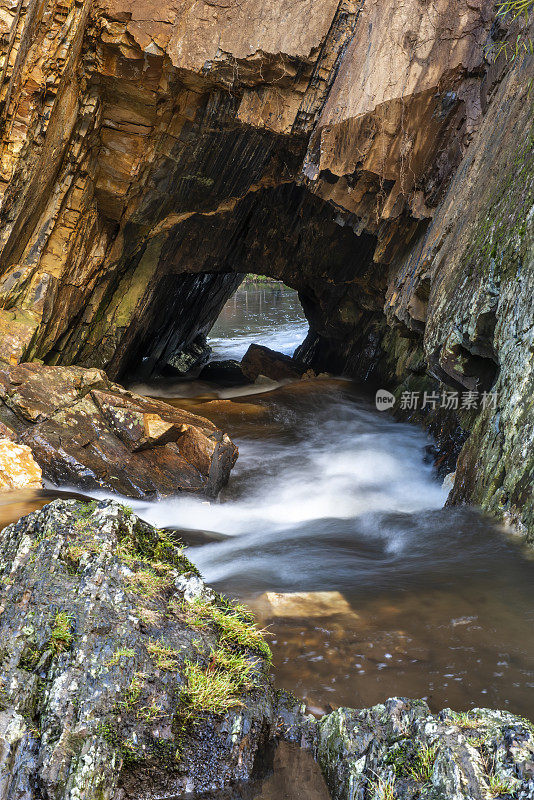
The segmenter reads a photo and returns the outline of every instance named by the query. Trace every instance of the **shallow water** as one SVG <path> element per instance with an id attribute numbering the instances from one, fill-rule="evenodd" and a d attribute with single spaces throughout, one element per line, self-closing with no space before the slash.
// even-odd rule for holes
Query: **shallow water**
<path id="1" fill-rule="evenodd" d="M 396 695 L 426 698 L 434 711 L 447 706 L 462 710 L 477 706 L 503 707 L 534 718 L 534 640 L 532 636 L 534 564 L 505 533 L 474 509 L 443 509 L 446 496 L 426 459 L 427 438 L 415 427 L 398 423 L 375 410 L 369 401 L 348 382 L 317 380 L 292 384 L 267 393 L 227 402 L 215 421 L 226 426 L 240 447 L 240 458 L 220 503 L 188 498 L 136 505 L 139 513 L 159 525 L 222 534 L 226 539 L 190 549 L 189 554 L 209 582 L 220 590 L 254 603 L 262 593 L 329 592 L 320 616 L 314 616 L 314 595 L 303 598 L 304 612 L 257 607 L 271 631 L 277 684 L 294 690 L 318 713 L 338 705 L 365 706 Z M 262 413 L 240 410 L 250 404 Z"/>
<path id="2" fill-rule="evenodd" d="M 212 360 L 241 359 L 251 343 L 260 343 L 275 350 L 291 355 L 299 344 L 303 341 L 308 331 L 308 324 L 302 310 L 296 293 L 277 283 L 267 283 L 254 285 L 243 284 L 226 304 L 208 338 L 208 342 L 213 349 Z"/>
<path id="3" fill-rule="evenodd" d="M 277 684 L 297 692 L 317 714 L 339 705 L 366 706 L 396 695 L 426 698 L 434 711 L 449 706 L 461 711 L 476 706 L 507 708 L 534 720 L 534 562 L 501 529 L 472 508 L 443 509 L 446 496 L 425 453 L 430 442 L 418 428 L 396 422 L 378 411 L 360 388 L 345 380 L 301 381 L 252 395 L 249 388 L 233 391 L 233 399 L 204 405 L 205 400 L 225 394 L 205 385 L 202 399 L 193 397 L 199 385 L 169 384 L 144 390 L 178 397 L 173 403 L 200 411 L 230 432 L 241 453 L 228 486 L 218 503 L 183 497 L 151 504 L 131 503 L 141 516 L 159 525 L 182 529 L 184 540 L 195 544 L 188 553 L 209 581 L 220 590 L 249 601 L 270 628 Z M 225 326 L 232 332 L 232 307 L 243 330 L 233 337 L 225 358 L 247 348 L 250 337 L 264 344 L 267 338 L 249 336 L 240 304 L 226 306 Z M 256 328 L 274 326 L 273 338 L 289 323 L 287 308 L 297 300 L 293 292 L 281 306 L 279 327 L 275 308 Z M 255 301 L 248 289 L 248 313 L 259 315 L 265 298 L 263 287 Z M 299 598 L 274 596 L 257 601 L 265 593 L 309 593 Z M 301 319 L 297 316 L 289 342 L 301 336 Z M 10 514 L 4 505 L 4 523 Z"/>

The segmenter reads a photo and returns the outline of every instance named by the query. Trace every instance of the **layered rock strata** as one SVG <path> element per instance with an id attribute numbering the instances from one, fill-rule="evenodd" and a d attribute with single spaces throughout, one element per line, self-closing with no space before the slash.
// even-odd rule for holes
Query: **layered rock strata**
<path id="1" fill-rule="evenodd" d="M 0 155 L 2 190 L 0 356 L 8 361 L 41 357 L 48 362 L 103 367 L 114 377 L 148 359 L 148 366 L 163 365 L 209 326 L 242 272 L 261 271 L 281 278 L 301 291 L 318 334 L 338 340 L 365 324 L 381 306 L 386 264 L 411 241 L 438 201 L 482 112 L 484 49 L 492 22 L 490 2 L 441 2 L 428 7 L 414 0 L 403 6 L 375 1 L 341 0 L 231 4 L 162 4 L 153 8 L 137 2 L 111 0 L 93 6 L 87 1 L 61 7 L 4 8 L 3 140 Z"/>
<path id="2" fill-rule="evenodd" d="M 229 438 L 208 420 L 159 401 L 133 394 L 110 382 L 101 370 L 70 367 L 50 367 L 34 363 L 0 369 L 0 420 L 19 449 L 33 455 L 47 479 L 59 485 L 75 486 L 85 490 L 106 490 L 137 498 L 164 496 L 185 491 L 214 497 L 226 483 L 237 456 L 237 450 Z"/>

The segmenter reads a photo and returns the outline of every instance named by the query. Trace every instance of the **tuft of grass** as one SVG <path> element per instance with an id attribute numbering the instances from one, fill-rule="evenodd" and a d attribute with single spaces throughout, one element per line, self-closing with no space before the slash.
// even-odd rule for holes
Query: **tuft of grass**
<path id="1" fill-rule="evenodd" d="M 170 671 L 177 671 L 180 664 L 179 653 L 177 650 L 158 641 L 150 640 L 146 647 L 147 650 L 155 662 L 158 668 Z"/>
<path id="2" fill-rule="evenodd" d="M 156 720 L 160 720 L 169 716 L 166 712 L 165 712 L 157 705 L 155 701 L 152 701 L 150 705 L 144 706 L 137 709 L 136 714 L 137 719 L 143 719 L 151 722 Z"/>
<path id="3" fill-rule="evenodd" d="M 162 594 L 172 586 L 172 582 L 164 576 L 158 574 L 151 569 L 142 569 L 128 576 L 127 581 L 131 589 L 136 593 L 143 597 L 150 599 L 154 599 Z"/>
<path id="4" fill-rule="evenodd" d="M 510 16 L 513 20 L 523 15 L 528 15 L 534 7 L 534 0 L 501 0 L 497 5 L 497 16 L 499 17 Z"/>
<path id="5" fill-rule="evenodd" d="M 486 50 L 486 54 L 495 61 L 502 53 L 510 64 L 517 59 L 521 55 L 534 53 L 534 45 L 531 36 L 524 30 L 520 30 L 514 38 L 505 38 L 504 40 L 495 42 Z M 522 17 L 527 24 L 531 13 L 534 8 L 534 0 L 499 0 L 496 7 L 497 11 L 496 15 L 496 19 L 508 19 L 511 23 Z"/>
<path id="6" fill-rule="evenodd" d="M 254 650 L 261 654 L 270 664 L 272 660 L 272 653 L 264 637 L 268 631 L 257 628 L 249 611 L 242 605 L 230 603 L 224 598 L 222 608 L 216 604 L 211 605 L 202 600 L 198 600 L 192 603 L 184 604 L 183 608 L 187 619 L 193 626 L 201 629 L 206 627 L 210 619 L 214 622 L 218 630 L 220 644 L 234 644 L 246 649 Z"/>
<path id="7" fill-rule="evenodd" d="M 394 775 L 385 779 L 378 777 L 377 779 L 371 787 L 373 800 L 395 800 L 395 787 L 396 779 Z"/>
<path id="8" fill-rule="evenodd" d="M 139 606 L 135 609 L 140 620 L 145 626 L 150 627 L 157 627 L 161 626 L 162 622 L 162 616 L 160 612 L 154 609 L 143 606 Z"/>
<path id="9" fill-rule="evenodd" d="M 122 658 L 130 658 L 135 656 L 135 651 L 130 648 L 118 648 L 115 652 L 111 658 L 107 661 L 106 666 L 111 667 L 115 666 L 119 663 Z"/>
<path id="10" fill-rule="evenodd" d="M 470 712 L 453 712 L 452 718 L 456 725 L 462 728 L 467 729 L 477 729 L 483 726 L 483 722 L 475 717 L 471 716 Z"/>
<path id="11" fill-rule="evenodd" d="M 119 708 L 129 712 L 131 710 L 136 706 L 140 699 L 144 686 L 144 673 L 136 672 L 133 676 L 129 685 L 125 692 L 122 700 L 118 704 Z"/>
<path id="12" fill-rule="evenodd" d="M 66 565 L 68 570 L 71 574 L 75 574 L 79 568 L 81 560 L 85 554 L 94 555 L 98 555 L 102 549 L 102 545 L 96 541 L 93 537 L 82 534 L 76 541 L 68 545 L 65 549 L 62 557 Z"/>
<path id="13" fill-rule="evenodd" d="M 438 748 L 436 744 L 429 747 L 425 746 L 418 749 L 410 763 L 407 767 L 407 774 L 414 780 L 419 783 L 424 784 L 429 782 L 432 776 Z"/>
<path id="14" fill-rule="evenodd" d="M 72 644 L 74 638 L 72 630 L 73 626 L 73 617 L 65 612 L 59 611 L 56 615 L 51 633 L 50 644 L 53 651 L 57 655 L 69 649 Z"/>
<path id="15" fill-rule="evenodd" d="M 242 653 L 223 646 L 211 652 L 211 664 L 216 669 L 224 671 L 230 674 L 236 687 L 241 690 L 252 688 L 253 684 L 252 674 L 254 669 L 258 664 L 258 660 L 252 660 Z"/>
<path id="16" fill-rule="evenodd" d="M 187 660 L 185 666 L 185 673 L 186 685 L 182 690 L 180 698 L 189 716 L 194 718 L 200 714 L 211 714 L 221 715 L 226 713 L 229 709 L 242 706 L 242 702 L 238 695 L 239 687 L 232 674 L 220 669 L 204 668 L 198 664 Z"/>
<path id="17" fill-rule="evenodd" d="M 254 684 L 253 671 L 259 662 L 250 658 L 245 654 L 230 647 L 220 646 L 211 652 L 208 666 L 203 666 L 189 660 L 185 662 L 185 675 L 186 683 L 181 691 L 180 698 L 187 718 L 192 719 L 205 714 L 223 714 L 233 707 L 244 706 L 240 696 L 242 692 L 251 689 Z"/>
<path id="18" fill-rule="evenodd" d="M 493 774 L 488 776 L 488 783 L 489 789 L 493 797 L 498 797 L 510 794 L 514 792 L 516 787 L 512 781 L 506 778 Z"/>

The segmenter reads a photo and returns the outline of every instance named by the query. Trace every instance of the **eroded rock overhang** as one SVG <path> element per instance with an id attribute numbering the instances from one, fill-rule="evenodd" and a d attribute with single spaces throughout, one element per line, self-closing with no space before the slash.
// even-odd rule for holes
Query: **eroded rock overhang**
<path id="1" fill-rule="evenodd" d="M 405 4 L 343 0 L 276 2 L 150 4 L 112 0 L 91 6 L 88 2 L 14 11 L 6 4 L 3 13 L 5 59 L 3 93 L 4 134 L 0 158 L 2 190 L 0 357 L 10 362 L 42 357 L 46 362 L 104 367 L 116 378 L 142 356 L 156 366 L 208 328 L 243 271 L 271 273 L 299 290 L 322 352 L 338 353 L 342 365 L 348 345 L 361 348 L 362 328 L 375 328 L 381 315 L 389 263 L 411 243 L 431 216 L 481 114 L 484 53 L 491 21 L 490 3 Z M 285 254 L 280 241 L 295 239 Z"/>

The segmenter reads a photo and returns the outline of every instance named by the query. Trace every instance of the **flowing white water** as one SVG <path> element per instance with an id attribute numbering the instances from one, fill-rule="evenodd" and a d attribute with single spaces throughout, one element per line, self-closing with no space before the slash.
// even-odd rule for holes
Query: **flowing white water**
<path id="1" fill-rule="evenodd" d="M 222 502 L 210 502 L 188 497 L 165 499 L 157 503 L 132 503 L 141 516 L 159 526 L 214 531 L 233 537 L 246 537 L 238 542 L 213 545 L 195 551 L 194 559 L 209 582 L 220 581 L 243 569 L 245 565 L 266 568 L 265 554 L 258 555 L 261 565 L 255 561 L 254 543 L 284 543 L 305 538 L 310 542 L 325 536 L 325 529 L 338 522 L 345 529 L 358 522 L 359 534 L 383 547 L 389 554 L 398 553 L 409 545 L 407 531 L 400 529 L 395 533 L 376 524 L 376 515 L 391 512 L 412 513 L 441 508 L 447 495 L 432 475 L 432 467 L 424 461 L 426 437 L 412 426 L 397 423 L 372 408 L 367 401 L 347 396 L 338 388 L 319 381 L 307 395 L 296 400 L 287 390 L 281 389 L 271 411 L 275 432 L 268 438 L 240 438 L 239 444 L 240 455 L 232 477 L 230 490 Z M 298 581 L 307 582 L 301 562 Z M 295 565 L 288 562 L 286 568 L 294 569 Z"/>
<path id="2" fill-rule="evenodd" d="M 210 502 L 187 496 L 147 503 L 126 501 L 143 517 L 157 525 L 181 530 L 184 541 L 209 543 L 189 548 L 188 555 L 218 589 L 252 601 L 262 592 L 339 592 L 351 611 L 350 616 L 276 618 L 271 627 L 277 681 L 314 705 L 339 704 L 361 707 L 398 695 L 427 698 L 434 709 L 450 706 L 460 710 L 475 706 L 505 707 L 534 718 L 534 642 L 531 633 L 534 622 L 534 565 L 499 529 L 474 509 L 443 509 L 446 494 L 426 458 L 427 438 L 420 429 L 394 421 L 348 381 L 301 381 L 249 397 L 238 397 L 215 422 L 230 433 L 241 453 L 221 500 Z M 219 324 L 220 347 L 214 358 L 240 356 L 253 340 L 290 351 L 305 332 L 295 293 L 285 290 L 268 304 L 264 288 L 228 302 Z M 160 395 L 189 397 L 199 392 L 205 397 L 206 386 L 169 382 L 143 389 Z M 234 388 L 225 395 L 240 394 Z"/>

